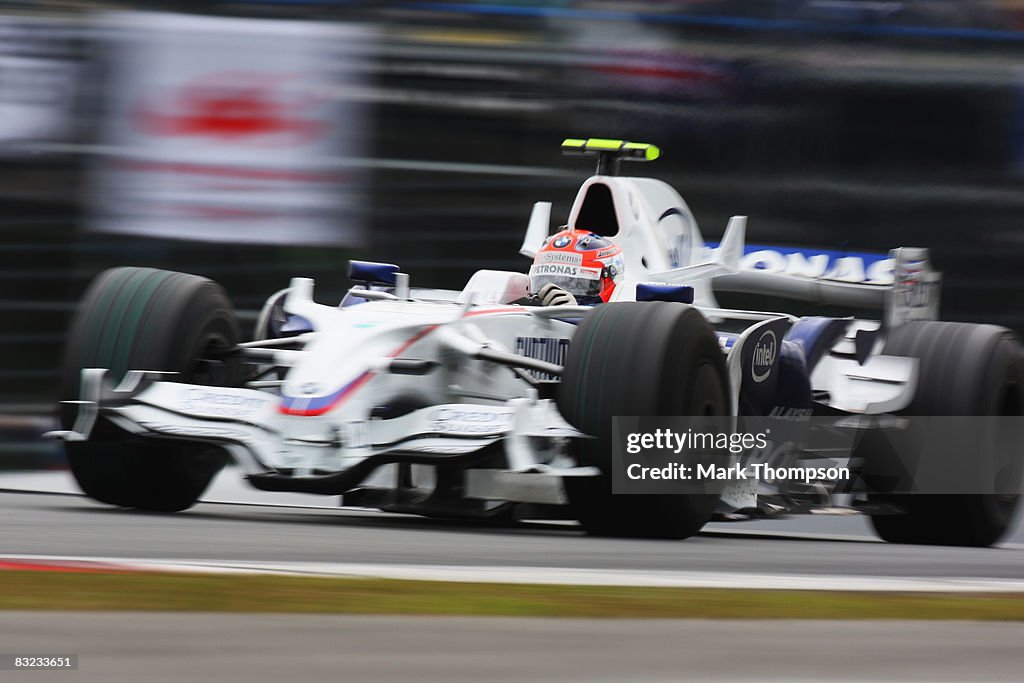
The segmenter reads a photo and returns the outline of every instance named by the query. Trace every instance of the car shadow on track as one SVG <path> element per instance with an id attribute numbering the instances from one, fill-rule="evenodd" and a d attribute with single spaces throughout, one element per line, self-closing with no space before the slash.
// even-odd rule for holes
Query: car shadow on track
<path id="1" fill-rule="evenodd" d="M 50 511 L 99 515 L 103 516 L 160 519 L 173 519 L 186 523 L 193 521 L 209 521 L 293 525 L 324 525 L 401 530 L 418 530 L 535 535 L 582 536 L 582 531 L 575 523 L 532 521 L 498 521 L 469 519 L 421 517 L 410 515 L 359 509 L 317 509 L 314 513 L 305 509 L 268 506 L 252 504 L 202 503 L 196 508 L 176 513 L 153 512 L 127 508 L 101 507 L 97 504 L 87 503 L 82 505 L 64 506 L 47 506 Z"/>
<path id="2" fill-rule="evenodd" d="M 85 497 L 75 496 L 83 501 L 82 505 L 52 506 L 50 510 L 118 517 L 160 519 L 173 519 L 181 523 L 207 521 L 292 525 L 342 526 L 352 528 L 377 529 L 393 531 L 422 531 L 506 535 L 541 536 L 567 538 L 587 536 L 579 526 L 569 521 L 519 521 L 426 517 L 358 508 L 305 508 L 242 503 L 201 503 L 194 508 L 176 513 L 153 512 L 124 508 L 108 507 L 86 501 Z M 878 544 L 878 539 L 869 536 L 857 537 L 787 532 L 781 529 L 776 531 L 717 530 L 703 530 L 696 537 L 706 539 L 721 538 L 756 541 L 783 541 L 809 543 Z"/>

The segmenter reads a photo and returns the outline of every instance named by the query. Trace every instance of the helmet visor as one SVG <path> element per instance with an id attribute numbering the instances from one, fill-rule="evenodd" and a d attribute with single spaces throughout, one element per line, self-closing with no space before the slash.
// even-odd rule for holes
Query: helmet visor
<path id="1" fill-rule="evenodd" d="M 553 284 L 573 294 L 581 302 L 601 297 L 601 270 L 565 264 L 536 264 L 530 269 L 531 291 L 536 293 L 547 284 Z"/>

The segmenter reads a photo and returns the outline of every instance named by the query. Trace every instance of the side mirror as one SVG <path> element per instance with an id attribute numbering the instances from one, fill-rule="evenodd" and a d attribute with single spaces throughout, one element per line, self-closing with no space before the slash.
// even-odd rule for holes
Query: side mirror
<path id="1" fill-rule="evenodd" d="M 400 269 L 398 265 L 383 263 L 349 260 L 349 279 L 353 281 L 394 286 L 397 282 Z"/>
<path id="2" fill-rule="evenodd" d="M 692 304 L 694 300 L 694 290 L 692 286 L 682 285 L 650 283 L 637 283 L 635 293 L 635 301 L 666 301 Z"/>

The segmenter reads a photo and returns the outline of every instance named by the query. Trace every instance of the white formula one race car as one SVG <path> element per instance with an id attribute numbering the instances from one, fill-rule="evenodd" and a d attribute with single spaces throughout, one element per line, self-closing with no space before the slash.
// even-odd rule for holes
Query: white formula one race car
<path id="1" fill-rule="evenodd" d="M 745 478 L 704 494 L 614 494 L 613 419 L 618 416 L 699 416 L 860 419 L 864 416 L 1020 415 L 1024 409 L 1018 339 L 1006 328 L 937 321 L 939 277 L 929 269 L 927 249 L 901 248 L 884 257 L 745 246 L 745 217 L 734 217 L 718 245 L 706 245 L 687 206 L 675 189 L 656 179 L 618 176 L 620 162 L 657 159 L 653 145 L 604 140 L 566 140 L 564 152 L 597 157 L 599 172 L 582 183 L 567 224 L 599 233 L 621 250 L 620 280 L 606 304 L 535 306 L 528 274 L 479 270 L 461 291 L 414 290 L 396 265 L 351 262 L 352 288 L 340 303 L 315 302 L 313 280 L 298 277 L 266 302 L 250 340 L 244 340 L 226 292 L 210 280 L 192 275 L 142 268 L 120 268 L 101 273 L 86 293 L 68 334 L 60 438 L 65 440 L 73 476 L 87 496 L 112 505 L 165 512 L 190 508 L 231 456 L 257 489 L 341 495 L 343 504 L 435 516 L 575 519 L 592 534 L 676 538 L 692 535 L 717 514 L 735 519 L 833 506 L 838 491 L 869 514 L 882 539 L 899 542 L 990 546 L 1004 534 L 1016 509 L 1021 455 L 1017 450 L 990 476 L 1013 479 L 996 492 L 953 496 L 871 492 L 857 484 L 864 453 L 838 459 L 805 450 L 776 450 L 764 464 L 814 459 L 853 470 L 854 482 L 825 478 L 789 482 Z M 722 309 L 714 291 L 748 292 L 883 311 L 878 321 Z M 550 204 L 536 204 L 521 252 L 532 258 L 550 245 Z"/>

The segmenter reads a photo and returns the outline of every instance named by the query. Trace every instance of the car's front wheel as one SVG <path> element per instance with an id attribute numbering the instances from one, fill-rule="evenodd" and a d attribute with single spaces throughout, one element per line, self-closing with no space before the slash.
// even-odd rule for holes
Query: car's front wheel
<path id="1" fill-rule="evenodd" d="M 227 386 L 239 383 L 238 363 L 222 356 L 238 342 L 238 324 L 231 304 L 223 290 L 212 281 L 192 275 L 145 268 L 117 268 L 101 273 L 87 290 L 68 333 L 63 367 L 62 400 L 79 399 L 82 368 L 107 368 L 112 379 L 118 381 L 130 370 L 158 370 L 178 373 L 171 379 L 200 384 Z M 136 437 L 101 419 L 88 442 L 67 442 L 66 449 L 72 473 L 83 492 L 96 500 L 114 505 L 156 511 L 178 511 L 193 505 L 228 458 L 222 448 L 200 444 Z M 65 430 L 72 428 L 77 408 L 66 404 L 60 411 Z"/>
<path id="2" fill-rule="evenodd" d="M 573 337 L 559 389 L 558 404 L 563 416 L 581 431 L 596 438 L 577 440 L 575 446 L 578 462 L 599 468 L 602 476 L 564 479 L 571 507 L 584 529 L 594 535 L 683 539 L 696 533 L 711 519 L 719 496 L 715 494 L 694 493 L 637 495 L 612 493 L 612 419 L 617 416 L 725 416 L 729 410 L 728 377 L 719 344 L 710 323 L 695 309 L 684 304 L 664 302 L 623 302 L 602 305 L 584 320 Z"/>

